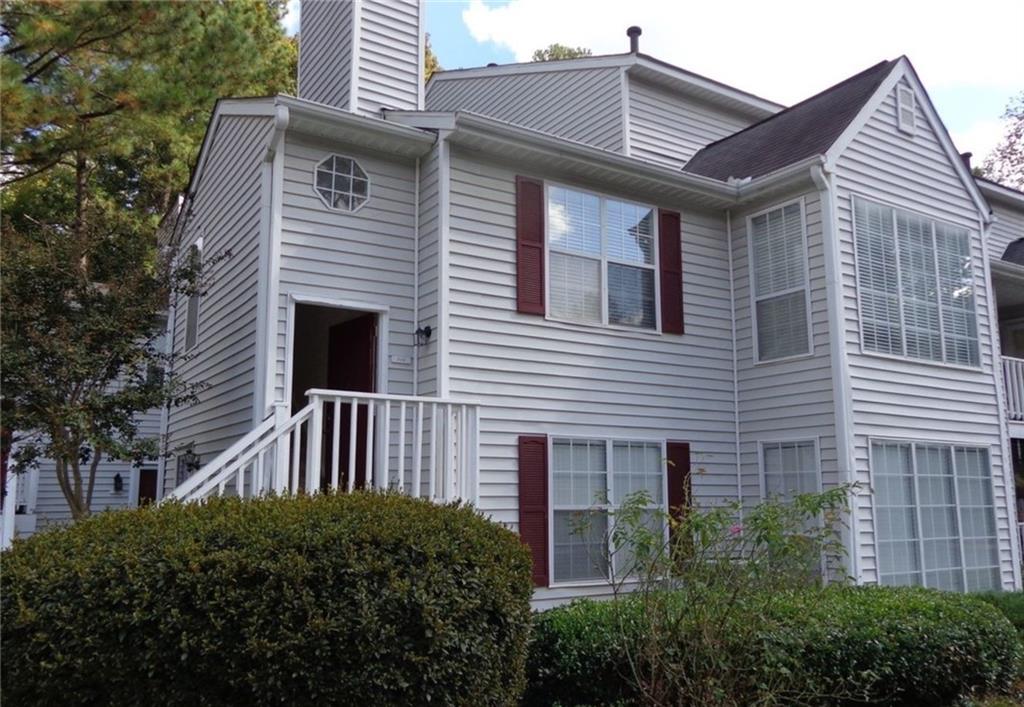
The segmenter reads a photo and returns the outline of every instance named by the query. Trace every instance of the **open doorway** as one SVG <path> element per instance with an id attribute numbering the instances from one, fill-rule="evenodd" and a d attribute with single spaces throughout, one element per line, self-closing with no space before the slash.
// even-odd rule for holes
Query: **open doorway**
<path id="1" fill-rule="evenodd" d="M 295 310 L 290 398 L 292 413 L 300 411 L 308 402 L 305 392 L 311 388 L 377 393 L 379 313 L 313 304 L 296 303 Z M 356 414 L 355 486 L 361 488 L 365 483 L 367 408 L 361 405 Z M 340 411 L 340 429 L 341 435 L 339 453 L 340 469 L 348 473 L 350 449 L 348 441 L 351 412 L 350 406 L 342 405 Z M 322 446 L 323 460 L 330 459 L 332 454 L 334 405 L 327 405 L 324 414 Z M 321 488 L 328 488 L 327 464 L 322 462 Z M 301 457 L 304 468 L 306 456 L 304 452 Z M 303 467 L 299 474 L 305 479 Z M 308 443 L 303 437 L 302 444 Z"/>

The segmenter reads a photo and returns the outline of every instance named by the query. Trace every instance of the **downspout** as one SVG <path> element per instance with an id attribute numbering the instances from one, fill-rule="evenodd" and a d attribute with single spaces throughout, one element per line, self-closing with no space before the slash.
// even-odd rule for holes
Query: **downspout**
<path id="1" fill-rule="evenodd" d="M 726 209 L 726 218 L 731 316 L 732 352 L 732 364 L 734 415 L 734 433 L 737 497 L 739 504 L 739 519 L 742 523 L 744 509 L 743 482 L 742 478 L 740 420 L 738 386 L 738 358 L 736 312 L 735 279 L 733 260 L 733 237 L 731 225 L 731 209 Z"/>
<path id="2" fill-rule="evenodd" d="M 1000 447 L 1002 458 L 1003 479 L 1008 518 L 1013 572 L 1013 590 L 1022 589 L 1021 564 L 1019 560 L 1021 553 L 1016 503 L 1011 502 L 1011 492 L 1015 487 L 1012 470 L 1012 455 L 1009 439 L 1009 424 L 1006 413 L 1007 408 L 1002 370 L 999 360 L 1001 350 L 998 321 L 998 315 L 995 311 L 989 245 L 989 234 L 992 218 L 986 219 L 979 213 L 979 233 L 982 239 L 983 274 L 985 281 L 989 318 L 990 344 L 993 355 L 993 379 L 999 419 Z"/>
<path id="3" fill-rule="evenodd" d="M 811 177 L 818 189 L 822 212 L 822 235 L 826 277 L 826 286 L 830 347 L 830 367 L 832 372 L 835 438 L 839 477 L 843 483 L 852 485 L 856 482 L 853 434 L 852 396 L 846 345 L 841 253 L 838 242 L 839 234 L 835 197 L 834 175 L 825 163 L 811 167 Z M 860 488 L 853 488 L 850 499 L 850 522 L 844 534 L 850 565 L 850 575 L 859 583 L 863 582 L 857 540 Z"/>
<path id="4" fill-rule="evenodd" d="M 290 406 L 290 396 L 282 392 L 283 401 L 278 401 L 275 389 L 276 367 L 276 361 L 280 276 L 284 167 L 285 156 L 284 139 L 290 120 L 289 108 L 282 105 L 275 105 L 274 134 L 267 151 L 267 160 L 270 164 L 268 230 L 266 245 L 267 259 L 266 268 L 261 275 L 266 283 L 266 294 L 263 300 L 263 315 L 259 325 L 264 329 L 262 352 L 257 352 L 260 357 L 257 370 L 263 379 L 263 390 L 260 396 L 261 420 L 274 413 L 275 404 L 281 402 Z"/>
<path id="5" fill-rule="evenodd" d="M 415 398 L 418 394 L 419 350 L 417 332 L 419 328 L 419 277 L 420 255 L 420 204 L 421 182 L 421 159 L 417 156 L 415 164 L 414 203 L 414 227 L 413 296 L 413 340 L 412 359 L 413 363 L 412 380 L 412 394 Z"/>

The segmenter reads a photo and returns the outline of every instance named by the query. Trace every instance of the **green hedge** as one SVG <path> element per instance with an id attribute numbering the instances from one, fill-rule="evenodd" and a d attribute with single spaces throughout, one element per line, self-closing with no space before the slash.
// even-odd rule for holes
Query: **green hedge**
<path id="1" fill-rule="evenodd" d="M 780 597 L 767 616 L 761 617 L 760 644 L 753 652 L 760 657 L 752 668 L 778 691 L 783 675 L 783 690 L 813 703 L 867 702 L 894 705 L 951 705 L 964 696 L 1007 691 L 1018 673 L 1023 649 L 1013 627 L 998 611 L 975 597 L 918 589 L 836 587 Z M 528 665 L 526 704 L 597 705 L 631 703 L 636 695 L 630 684 L 627 644 L 641 634 L 643 621 L 637 614 L 638 604 L 626 598 L 619 605 L 583 600 L 536 615 Z"/>
<path id="2" fill-rule="evenodd" d="M 4 554 L 0 604 L 3 702 L 13 704 L 430 704 L 513 705 L 522 691 L 530 615 L 530 558 L 515 535 L 464 507 L 443 507 L 393 494 L 358 493 L 244 501 L 230 499 L 104 514 L 64 530 L 40 533 Z"/>
<path id="3" fill-rule="evenodd" d="M 1013 592 L 988 592 L 975 595 L 993 605 L 1001 611 L 1014 626 L 1020 635 L 1024 638 L 1024 592 L 1017 591 Z"/>

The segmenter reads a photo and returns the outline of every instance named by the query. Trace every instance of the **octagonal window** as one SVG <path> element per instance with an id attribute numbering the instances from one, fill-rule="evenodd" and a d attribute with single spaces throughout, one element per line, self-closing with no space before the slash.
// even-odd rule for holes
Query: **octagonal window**
<path id="1" fill-rule="evenodd" d="M 315 171 L 315 188 L 318 194 L 329 207 L 340 210 L 349 211 L 357 211 L 369 198 L 369 182 L 367 174 L 354 159 L 338 155 L 331 155 L 318 164 Z"/>

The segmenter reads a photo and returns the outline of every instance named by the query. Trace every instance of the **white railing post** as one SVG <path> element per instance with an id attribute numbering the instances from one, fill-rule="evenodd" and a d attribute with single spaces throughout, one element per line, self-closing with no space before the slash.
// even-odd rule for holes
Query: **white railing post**
<path id="1" fill-rule="evenodd" d="M 316 492 L 320 485 L 322 453 L 323 415 L 323 401 L 319 395 L 311 395 L 310 400 L 314 407 L 309 431 L 307 464 L 306 469 L 306 491 L 311 494 Z"/>
<path id="2" fill-rule="evenodd" d="M 383 432 L 380 446 L 381 448 L 379 467 L 379 472 L 376 476 L 377 480 L 376 488 L 381 489 L 387 489 L 389 485 L 390 473 L 390 450 L 391 428 L 391 400 L 385 400 L 383 407 Z"/>
<path id="3" fill-rule="evenodd" d="M 418 498 L 422 495 L 421 481 L 422 455 L 423 418 L 424 410 L 424 403 L 420 400 L 414 409 L 413 444 L 413 449 L 411 495 Z"/>
<path id="4" fill-rule="evenodd" d="M 274 428 L 276 439 L 276 455 L 274 461 L 274 469 L 273 490 L 279 494 L 286 493 L 288 486 L 288 476 L 290 452 L 288 442 L 290 438 L 290 433 L 281 434 L 280 431 L 288 419 L 286 406 L 282 403 L 274 406 Z"/>
<path id="5" fill-rule="evenodd" d="M 2 529 L 0 529 L 0 550 L 4 550 L 10 547 L 14 538 L 15 528 L 15 518 L 19 481 L 19 474 L 8 470 L 7 479 L 6 495 L 3 500 L 3 506 Z"/>
<path id="6" fill-rule="evenodd" d="M 405 401 L 401 401 L 399 407 L 399 428 L 398 451 L 397 465 L 398 469 L 397 474 L 397 487 L 404 492 L 405 484 L 405 480 L 404 476 L 405 470 L 405 451 L 406 411 L 406 405 Z"/>
<path id="7" fill-rule="evenodd" d="M 367 414 L 365 440 L 366 449 L 365 452 L 365 489 L 375 489 L 374 482 L 373 464 L 374 458 L 374 443 L 375 405 L 373 399 L 367 399 Z"/>
<path id="8" fill-rule="evenodd" d="M 1007 410 L 1006 409 L 1007 418 L 1012 421 L 1024 421 L 1024 359 L 1020 359 L 1003 356 L 1002 361 L 1003 376 Z"/>
<path id="9" fill-rule="evenodd" d="M 340 398 L 336 398 L 333 402 L 332 439 L 330 474 L 330 489 L 335 492 L 339 486 L 340 430 L 340 424 L 341 402 Z"/>

